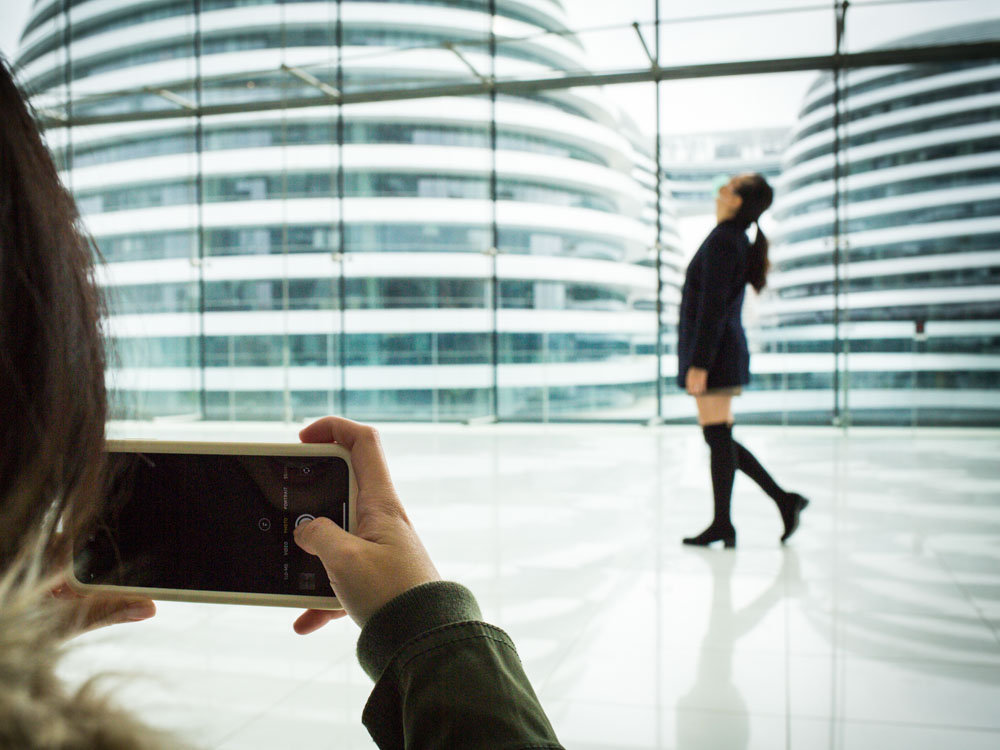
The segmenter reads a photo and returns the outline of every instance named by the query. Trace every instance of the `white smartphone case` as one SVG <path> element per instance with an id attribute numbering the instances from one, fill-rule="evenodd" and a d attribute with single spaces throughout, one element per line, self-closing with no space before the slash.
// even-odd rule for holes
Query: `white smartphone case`
<path id="1" fill-rule="evenodd" d="M 107 452 L 220 455 L 309 456 L 336 456 L 345 460 L 349 474 L 348 521 L 347 532 L 356 533 L 356 509 L 357 485 L 349 451 L 334 443 L 259 443 L 135 440 L 108 440 Z M 99 584 L 86 584 L 76 578 L 72 561 L 67 572 L 67 581 L 71 589 L 81 594 L 108 593 L 129 596 L 142 596 L 157 600 L 199 602 L 322 609 L 343 609 L 336 596 L 327 597 L 178 589 L 145 588 Z"/>

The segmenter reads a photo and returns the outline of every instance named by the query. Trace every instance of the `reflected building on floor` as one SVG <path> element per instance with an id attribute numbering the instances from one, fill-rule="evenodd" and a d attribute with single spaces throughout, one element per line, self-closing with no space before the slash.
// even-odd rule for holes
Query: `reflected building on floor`
<path id="1" fill-rule="evenodd" d="M 120 417 L 189 416 L 213 419 L 295 419 L 336 411 L 361 419 L 578 418 L 648 417 L 655 411 L 655 272 L 649 256 L 655 244 L 655 167 L 648 140 L 595 87 L 512 97 L 477 97 L 384 101 L 338 107 L 330 96 L 373 89 L 477 82 L 473 74 L 533 78 L 586 68 L 583 50 L 567 30 L 562 3 L 496 1 L 496 58 L 489 54 L 490 5 L 485 0 L 366 2 L 170 1 L 38 0 L 23 35 L 16 67 L 37 108 L 51 117 L 104 117 L 105 123 L 50 129 L 47 137 L 107 264 L 100 273 L 110 301 L 111 377 Z M 679 277 L 679 245 L 673 222 L 667 221 L 660 237 L 670 285 Z M 196 118 L 182 113 L 199 105 L 233 110 Z"/>
<path id="2" fill-rule="evenodd" d="M 805 422 L 822 420 L 834 414 L 834 388 L 855 423 L 1000 424 L 1000 61 L 876 68 L 849 72 L 843 85 L 839 205 L 835 216 L 834 185 L 833 80 L 829 74 L 819 77 L 808 92 L 783 165 L 774 211 L 780 233 L 773 238 L 771 293 L 762 304 L 761 354 L 755 358 L 755 411 Z M 1000 38 L 1000 25 L 997 21 L 942 30 L 893 42 L 893 46 L 959 43 Z M 835 217 L 840 237 L 839 264 L 835 263 Z"/>

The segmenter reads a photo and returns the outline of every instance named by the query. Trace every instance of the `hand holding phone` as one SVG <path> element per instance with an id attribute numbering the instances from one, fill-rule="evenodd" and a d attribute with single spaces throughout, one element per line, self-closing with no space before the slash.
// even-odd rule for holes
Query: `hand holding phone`
<path id="1" fill-rule="evenodd" d="M 350 452 L 358 485 L 356 530 L 351 535 L 327 519 L 319 518 L 296 528 L 294 538 L 297 545 L 307 552 L 319 557 L 341 604 L 354 621 L 363 626 L 372 614 L 396 596 L 420 584 L 440 580 L 440 576 L 412 526 L 394 488 L 377 433 L 373 428 L 343 418 L 327 417 L 311 424 L 300 432 L 300 439 L 306 443 L 338 443 Z M 302 634 L 312 632 L 336 616 L 332 613 L 310 609 L 295 622 L 295 630 Z"/>

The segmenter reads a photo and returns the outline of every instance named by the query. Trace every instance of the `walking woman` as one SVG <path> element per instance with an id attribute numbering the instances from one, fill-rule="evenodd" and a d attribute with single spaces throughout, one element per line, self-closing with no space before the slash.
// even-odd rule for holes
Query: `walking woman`
<path id="1" fill-rule="evenodd" d="M 736 546 L 736 532 L 730 514 L 732 488 L 737 468 L 753 479 L 776 503 L 785 528 L 780 541 L 785 542 L 797 529 L 800 513 L 809 503 L 799 494 L 785 492 L 745 447 L 732 438 L 732 400 L 749 381 L 749 354 L 741 318 L 745 289 L 748 282 L 758 292 L 766 286 L 768 241 L 758 225 L 753 246 L 745 233 L 771 204 L 774 191 L 761 174 L 744 174 L 734 177 L 720 189 L 716 198 L 717 225 L 696 253 L 687 269 L 680 309 L 678 352 L 678 383 L 696 399 L 699 423 L 710 450 L 715 515 L 710 526 L 698 535 L 683 539 L 684 544 L 705 546 L 721 540 L 727 548 Z"/>

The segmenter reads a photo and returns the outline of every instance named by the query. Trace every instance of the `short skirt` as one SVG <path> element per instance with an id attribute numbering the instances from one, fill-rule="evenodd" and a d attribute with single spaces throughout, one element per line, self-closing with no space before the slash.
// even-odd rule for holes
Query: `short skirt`
<path id="1" fill-rule="evenodd" d="M 726 387 L 709 388 L 701 395 L 724 395 L 737 396 L 742 393 L 742 386 L 728 386 Z"/>

